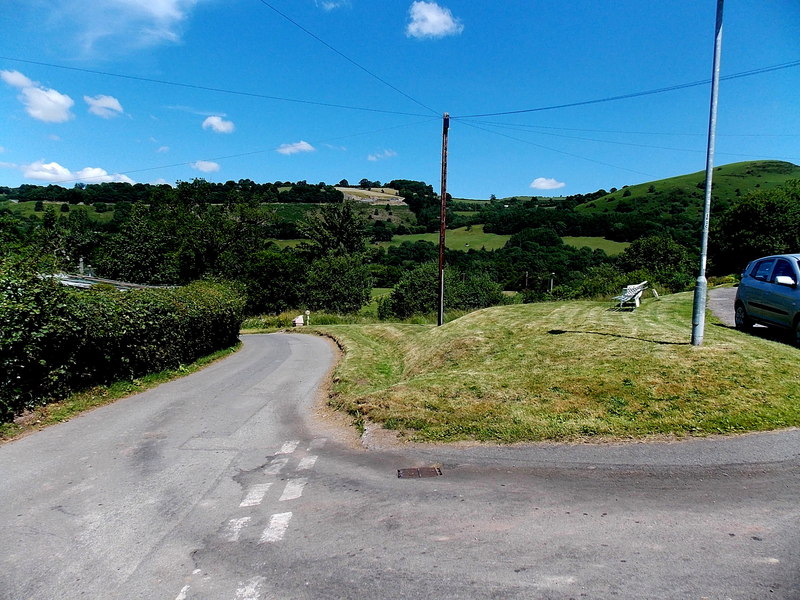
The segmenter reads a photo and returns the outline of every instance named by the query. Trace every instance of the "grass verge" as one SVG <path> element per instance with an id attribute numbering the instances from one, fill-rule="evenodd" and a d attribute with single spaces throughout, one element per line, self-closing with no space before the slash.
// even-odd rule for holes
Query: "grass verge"
<path id="1" fill-rule="evenodd" d="M 38 407 L 11 423 L 0 424 L 0 443 L 9 441 L 54 424 L 66 421 L 81 413 L 113 402 L 121 398 L 153 388 L 161 384 L 198 371 L 238 350 L 241 344 L 222 350 L 201 358 L 189 365 L 182 365 L 178 368 L 154 373 L 132 381 L 120 381 L 107 385 L 97 386 L 71 395 L 63 400 Z"/>
<path id="2" fill-rule="evenodd" d="M 800 373 L 796 368 L 799 350 L 787 344 L 749 336 L 709 320 L 703 347 L 690 345 L 692 298 L 691 293 L 646 300 L 635 312 L 614 312 L 606 302 L 560 302 L 496 307 L 471 313 L 442 326 L 386 324 L 324 326 L 317 329 L 336 339 L 346 353 L 335 374 L 331 404 L 359 419 L 368 419 L 419 441 L 477 440 L 507 443 L 527 441 L 637 438 L 658 435 L 679 436 L 766 430 L 800 425 Z"/>

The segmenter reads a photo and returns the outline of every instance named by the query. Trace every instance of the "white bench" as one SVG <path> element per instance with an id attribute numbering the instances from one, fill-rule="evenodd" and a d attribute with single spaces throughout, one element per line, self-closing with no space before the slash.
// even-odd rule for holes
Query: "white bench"
<path id="1" fill-rule="evenodd" d="M 629 285 L 624 288 L 619 296 L 615 296 L 613 299 L 619 303 L 618 305 L 620 308 L 627 304 L 633 303 L 635 308 L 640 306 L 640 299 L 644 290 L 648 287 L 648 281 L 644 281 L 635 285 Z"/>

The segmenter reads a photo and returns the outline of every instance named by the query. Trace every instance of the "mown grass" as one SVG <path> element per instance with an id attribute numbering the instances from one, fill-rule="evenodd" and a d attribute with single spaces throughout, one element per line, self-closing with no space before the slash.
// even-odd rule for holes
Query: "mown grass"
<path id="1" fill-rule="evenodd" d="M 744 334 L 708 321 L 703 347 L 690 346 L 692 294 L 680 294 L 647 300 L 635 312 L 616 312 L 603 302 L 563 302 L 497 307 L 470 313 L 443 326 L 390 324 L 325 326 L 318 329 L 336 339 L 346 352 L 336 371 L 331 404 L 360 420 L 368 419 L 420 441 L 476 440 L 508 443 L 525 441 L 636 438 L 657 435 L 680 436 L 765 430 L 800 425 L 800 371 L 796 368 L 800 350 L 789 345 Z"/>
<path id="2" fill-rule="evenodd" d="M 606 252 L 609 256 L 614 256 L 622 253 L 630 244 L 629 242 L 618 242 L 600 237 L 568 237 L 561 237 L 565 244 L 579 248 L 588 247 L 593 250 L 597 249 L 601 249 Z"/>
<path id="3" fill-rule="evenodd" d="M 71 395 L 63 400 L 38 407 L 13 423 L 0 424 L 0 442 L 6 442 L 51 425 L 66 421 L 81 413 L 113 402 L 121 398 L 150 389 L 166 382 L 194 373 L 211 364 L 226 357 L 239 349 L 240 343 L 233 347 L 221 350 L 201 358 L 191 364 L 147 375 L 132 381 L 120 381 L 107 385 L 97 386 Z"/>

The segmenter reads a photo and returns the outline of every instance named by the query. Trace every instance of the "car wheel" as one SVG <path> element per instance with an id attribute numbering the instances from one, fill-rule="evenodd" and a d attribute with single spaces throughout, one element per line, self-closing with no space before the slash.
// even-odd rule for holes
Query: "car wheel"
<path id="1" fill-rule="evenodd" d="M 800 347 L 800 316 L 795 321 L 793 329 L 793 341 L 796 346 Z"/>
<path id="2" fill-rule="evenodd" d="M 735 306 L 735 327 L 740 330 L 745 331 L 749 330 L 753 327 L 753 323 L 748 315 L 746 310 L 743 304 L 740 303 Z"/>

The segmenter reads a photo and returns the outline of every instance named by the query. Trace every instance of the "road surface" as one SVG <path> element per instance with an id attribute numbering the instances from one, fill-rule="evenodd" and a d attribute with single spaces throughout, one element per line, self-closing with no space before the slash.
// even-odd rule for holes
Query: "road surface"
<path id="1" fill-rule="evenodd" d="M 800 598 L 800 511 L 799 431 L 681 442 L 583 445 L 484 446 L 387 446 L 379 433 L 368 432 L 368 451 L 351 432 L 314 405 L 317 390 L 336 355 L 327 340 L 309 335 L 245 335 L 243 350 L 209 368 L 0 447 L 0 599 L 216 599 L 244 600 L 350 598 L 699 599 Z M 399 479 L 397 469 L 439 467 L 441 476 Z"/>

